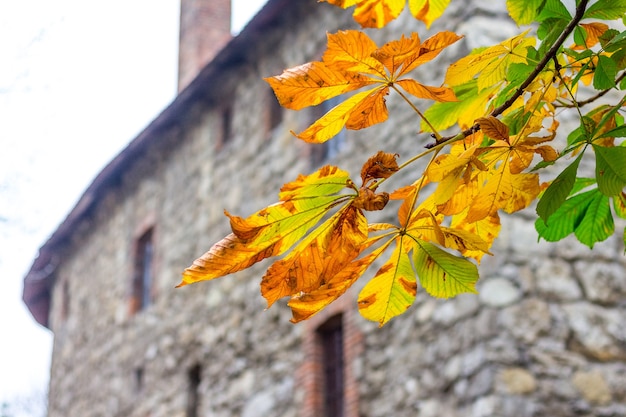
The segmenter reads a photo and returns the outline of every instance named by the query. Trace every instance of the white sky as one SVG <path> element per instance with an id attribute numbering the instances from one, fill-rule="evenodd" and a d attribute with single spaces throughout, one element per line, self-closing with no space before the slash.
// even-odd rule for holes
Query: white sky
<path id="1" fill-rule="evenodd" d="M 174 98 L 177 82 L 178 0 L 111 0 L 104 2 L 77 0 L 21 0 L 0 2 L 0 403 L 44 389 L 47 385 L 52 341 L 52 334 L 35 322 L 21 301 L 22 281 L 40 247 L 69 212 L 96 174 Z M 233 30 L 238 31 L 266 0 L 233 0 Z"/>

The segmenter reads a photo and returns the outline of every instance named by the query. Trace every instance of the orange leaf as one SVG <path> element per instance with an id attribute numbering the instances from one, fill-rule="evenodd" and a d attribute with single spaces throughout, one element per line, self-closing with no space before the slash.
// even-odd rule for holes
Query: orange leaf
<path id="1" fill-rule="evenodd" d="M 382 87 L 374 90 L 351 111 L 346 123 L 346 128 L 353 130 L 358 130 L 369 127 L 387 120 L 388 116 L 388 111 L 386 105 L 385 96 L 388 95 L 389 87 Z"/>
<path id="2" fill-rule="evenodd" d="M 316 105 L 331 98 L 373 83 L 374 81 L 358 73 L 338 71 L 330 68 L 324 62 L 310 62 L 284 71 L 281 75 L 265 78 L 275 92 L 281 106 L 294 110 L 299 110 L 306 107 Z"/>
<path id="3" fill-rule="evenodd" d="M 355 200 L 353 201 L 353 205 L 358 208 L 368 211 L 376 211 L 384 209 L 389 199 L 388 193 L 384 192 L 378 194 L 369 188 L 364 186 L 359 189 L 359 194 Z"/>
<path id="4" fill-rule="evenodd" d="M 261 282 L 261 293 L 268 303 L 268 307 L 282 297 L 295 295 L 301 292 L 310 292 L 320 287 L 329 278 L 336 274 L 357 257 L 360 252 L 361 245 L 367 238 L 367 221 L 360 210 L 350 205 L 338 212 L 312 232 L 304 239 L 283 259 L 276 262 L 268 269 Z"/>
<path id="5" fill-rule="evenodd" d="M 327 49 L 322 58 L 324 63 L 335 70 L 366 73 L 385 77 L 384 66 L 376 59 L 372 55 L 378 48 L 375 42 L 363 32 L 355 30 L 349 30 L 347 31 L 340 31 L 335 34 L 327 34 Z"/>
<path id="6" fill-rule="evenodd" d="M 324 284 L 312 291 L 294 295 L 291 299 L 288 304 L 292 311 L 293 317 L 291 321 L 295 323 L 309 318 L 318 312 L 345 293 L 358 279 L 388 246 L 391 240 L 365 257 L 354 261 L 333 276 Z M 363 245 L 364 247 L 371 245 L 368 243 Z M 378 236 L 374 241 L 381 239 Z"/>
<path id="7" fill-rule="evenodd" d="M 439 87 L 425 86 L 414 80 L 410 79 L 397 81 L 396 84 L 401 86 L 404 90 L 418 98 L 429 99 L 441 102 L 449 102 L 458 101 L 458 100 L 453 90 L 447 87 Z"/>
<path id="8" fill-rule="evenodd" d="M 420 54 L 420 39 L 418 33 L 412 33 L 410 38 L 406 38 L 403 34 L 399 40 L 390 41 L 377 50 L 372 52 L 372 56 L 381 63 L 383 64 L 390 74 L 394 74 L 400 69 L 402 65 L 415 60 Z"/>
<path id="9" fill-rule="evenodd" d="M 249 247 L 232 233 L 215 244 L 203 255 L 194 261 L 193 264 L 184 270 L 182 282 L 176 286 L 180 287 L 200 281 L 205 280 L 209 280 L 245 269 L 262 260 L 268 257 L 277 255 L 277 250 L 280 246 L 275 242 L 260 249 Z"/>
<path id="10" fill-rule="evenodd" d="M 398 171 L 399 167 L 396 160 L 399 154 L 394 154 L 378 151 L 375 155 L 369 158 L 363 166 L 361 170 L 361 177 L 363 185 L 366 185 L 371 179 L 388 178 Z"/>

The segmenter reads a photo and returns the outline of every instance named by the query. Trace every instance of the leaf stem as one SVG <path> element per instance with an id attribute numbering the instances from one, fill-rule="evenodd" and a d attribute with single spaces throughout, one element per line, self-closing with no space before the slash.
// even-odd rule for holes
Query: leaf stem
<path id="1" fill-rule="evenodd" d="M 429 127 L 435 136 L 436 140 L 440 141 L 441 135 L 437 131 L 431 124 L 425 116 L 409 99 L 403 92 L 392 83 L 389 83 L 390 87 L 396 91 L 411 107 Z"/>

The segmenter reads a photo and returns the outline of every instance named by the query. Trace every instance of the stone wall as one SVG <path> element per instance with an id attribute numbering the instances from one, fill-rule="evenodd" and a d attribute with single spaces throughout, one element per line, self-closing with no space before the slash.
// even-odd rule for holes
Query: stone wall
<path id="1" fill-rule="evenodd" d="M 263 35 L 245 60 L 216 79 L 214 95 L 200 99 L 184 119 L 178 120 L 154 140 L 154 147 L 131 165 L 64 249 L 54 288 L 51 321 L 55 337 L 50 390 L 49 417 L 83 416 L 182 417 L 186 415 L 190 371 L 200 368 L 198 416 L 319 416 L 319 404 L 310 399 L 318 385 L 310 377 L 312 336 L 318 323 L 331 314 L 343 312 L 347 337 L 345 346 L 350 417 L 416 416 L 626 416 L 626 277 L 622 243 L 612 238 L 590 251 L 570 239 L 556 244 L 538 243 L 530 212 L 503 218 L 502 234 L 493 251 L 481 264 L 480 295 L 463 295 L 452 300 L 435 300 L 420 292 L 414 307 L 382 328 L 357 316 L 356 288 L 312 322 L 292 325 L 286 304 L 279 302 L 266 311 L 258 286 L 266 264 L 212 282 L 174 289 L 184 268 L 230 230 L 222 209 L 244 216 L 274 201 L 281 184 L 315 168 L 310 162 L 311 147 L 297 141 L 287 132 L 304 128 L 308 113 L 285 111 L 282 124 L 271 132 L 267 132 L 268 87 L 260 78 L 318 57 L 325 47 L 324 30 L 354 27 L 347 13 L 313 0 L 300 2 L 286 11 L 282 23 Z M 467 38 L 418 72 L 421 81 L 439 84 L 448 61 L 476 46 L 498 42 L 519 30 L 505 16 L 504 2 L 453 1 L 444 21 L 435 22 L 430 32 L 446 29 L 465 33 Z M 395 97 L 389 97 L 390 121 L 365 131 L 350 133 L 336 163 L 358 176 L 363 160 L 380 149 L 399 153 L 402 160 L 420 150 L 419 125 Z M 135 314 L 130 307 L 134 245 L 138 237 L 150 227 L 154 228 L 156 278 L 153 304 Z M 426 39 L 425 27 L 405 15 L 384 31 L 370 33 L 382 41 L 416 30 Z M 233 114 L 232 135 L 226 142 L 220 135 L 224 103 L 229 96 Z"/>

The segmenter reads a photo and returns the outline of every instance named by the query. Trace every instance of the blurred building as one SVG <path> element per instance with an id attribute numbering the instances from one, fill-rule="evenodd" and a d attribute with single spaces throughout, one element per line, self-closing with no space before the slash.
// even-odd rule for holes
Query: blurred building
<path id="1" fill-rule="evenodd" d="M 230 231 L 222 209 L 244 216 L 274 202 L 281 185 L 324 164 L 337 164 L 357 176 L 365 159 L 380 149 L 408 157 L 423 147 L 418 123 L 397 98 L 389 96 L 390 122 L 362 131 L 341 133 L 343 138 L 315 146 L 300 142 L 288 132 L 301 130 L 324 111 L 323 107 L 297 112 L 282 109 L 263 78 L 320 57 L 325 48 L 325 33 L 356 27 L 349 12 L 312 0 L 270 0 L 238 36 L 230 38 L 229 0 L 181 0 L 180 95 L 100 173 L 40 252 L 25 280 L 24 299 L 37 321 L 55 333 L 50 383 L 49 416 L 190 417 L 206 416 L 283 417 L 518 416 L 626 416 L 626 275 L 622 244 L 613 237 L 591 251 L 570 239 L 552 245 L 537 241 L 531 212 L 506 217 L 492 256 L 482 261 L 478 295 L 464 295 L 451 300 L 436 300 L 419 291 L 414 307 L 382 328 L 359 317 L 356 304 L 357 287 L 307 322 L 291 325 L 289 309 L 280 301 L 268 310 L 258 288 L 266 263 L 218 280 L 175 289 L 184 268 Z M 422 39 L 443 29 L 466 34 L 464 40 L 446 50 L 435 62 L 420 68 L 419 81 L 438 86 L 448 64 L 472 48 L 501 41 L 520 30 L 507 18 L 504 1 L 453 1 L 445 16 L 429 30 L 406 14 L 384 30 L 370 33 L 381 43 L 418 30 Z"/>

